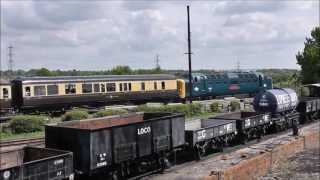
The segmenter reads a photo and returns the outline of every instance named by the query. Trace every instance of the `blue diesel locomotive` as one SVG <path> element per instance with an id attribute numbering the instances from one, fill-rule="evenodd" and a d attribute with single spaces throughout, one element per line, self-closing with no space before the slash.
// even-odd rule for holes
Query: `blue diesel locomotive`
<path id="1" fill-rule="evenodd" d="M 233 96 L 239 94 L 246 94 L 252 96 L 256 94 L 262 90 L 272 89 L 272 79 L 260 73 L 254 72 L 223 72 L 219 73 L 204 75 L 206 74 L 196 73 L 192 74 L 192 92 L 191 94 L 193 98 L 207 99 L 214 98 L 222 96 Z M 178 89 L 180 98 L 190 97 L 189 86 L 189 81 L 187 76 L 185 76 L 181 79 L 178 79 Z"/>

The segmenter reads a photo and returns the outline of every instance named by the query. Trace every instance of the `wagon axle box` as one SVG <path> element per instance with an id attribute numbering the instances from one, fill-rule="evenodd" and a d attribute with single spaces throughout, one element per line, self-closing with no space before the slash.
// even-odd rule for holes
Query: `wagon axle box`
<path id="1" fill-rule="evenodd" d="M 25 147 L 22 149 L 1 153 L 0 180 L 27 180 L 31 179 L 52 180 L 59 180 L 66 179 L 73 180 L 73 157 L 72 152 L 58 150 L 45 148 L 29 147 Z"/>

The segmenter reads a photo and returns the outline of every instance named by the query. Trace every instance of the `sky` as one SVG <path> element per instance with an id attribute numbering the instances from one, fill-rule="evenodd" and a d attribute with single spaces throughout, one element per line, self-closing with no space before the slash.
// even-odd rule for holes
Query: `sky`
<path id="1" fill-rule="evenodd" d="M 166 69 L 188 69 L 187 48 L 187 13 L 186 6 L 190 5 L 192 53 L 192 69 L 214 69 L 218 70 L 235 69 L 238 60 L 242 69 L 287 68 L 299 69 L 294 56 L 303 49 L 305 38 L 310 36 L 310 32 L 315 26 L 319 26 L 319 0 L 284 1 L 272 0 L 220 1 L 216 0 L 198 1 L 176 1 L 104 0 L 96 1 L 74 0 L 43 1 L 37 0 L 32 1 L 22 0 L 1 0 L 1 69 L 5 71 L 8 67 L 8 46 L 13 46 L 14 69 L 28 69 L 44 67 L 52 69 L 106 70 L 118 65 L 127 65 L 135 69 L 141 68 L 146 69 L 155 67 L 157 53 L 158 54 L 161 68 Z"/>

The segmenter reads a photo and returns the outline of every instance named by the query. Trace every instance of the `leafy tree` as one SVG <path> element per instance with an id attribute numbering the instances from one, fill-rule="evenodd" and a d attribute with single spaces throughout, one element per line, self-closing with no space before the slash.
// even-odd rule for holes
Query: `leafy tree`
<path id="1" fill-rule="evenodd" d="M 111 74 L 117 75 L 121 75 L 132 74 L 132 71 L 130 67 L 128 66 L 118 66 L 114 67 L 111 71 Z"/>
<path id="2" fill-rule="evenodd" d="M 301 67 L 301 79 L 303 84 L 308 84 L 313 83 L 320 82 L 320 27 L 315 27 L 311 32 L 311 38 L 306 38 L 305 45 L 303 52 L 299 52 L 296 56 L 297 62 Z"/>
<path id="3" fill-rule="evenodd" d="M 42 68 L 36 71 L 36 76 L 52 76 L 51 71 L 45 68 Z"/>

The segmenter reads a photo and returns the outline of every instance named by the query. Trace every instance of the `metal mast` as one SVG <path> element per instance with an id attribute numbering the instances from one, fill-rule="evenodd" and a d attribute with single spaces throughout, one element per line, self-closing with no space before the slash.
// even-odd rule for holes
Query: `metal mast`
<path id="1" fill-rule="evenodd" d="M 156 69 L 160 69 L 160 64 L 159 63 L 160 61 L 158 53 L 156 56 Z"/>
<path id="2" fill-rule="evenodd" d="M 189 72 L 189 101 L 191 105 L 192 101 L 192 88 L 193 90 L 192 83 L 192 69 L 191 54 L 192 54 L 191 51 L 191 40 L 190 23 L 189 6 L 187 6 L 187 10 L 188 22 L 188 54 L 187 52 L 188 56 Z"/>
<path id="3" fill-rule="evenodd" d="M 14 64 L 13 59 L 13 46 L 9 46 L 8 49 L 9 50 L 8 57 L 9 57 L 8 62 L 8 67 L 9 75 L 12 79 L 13 73 Z"/>

